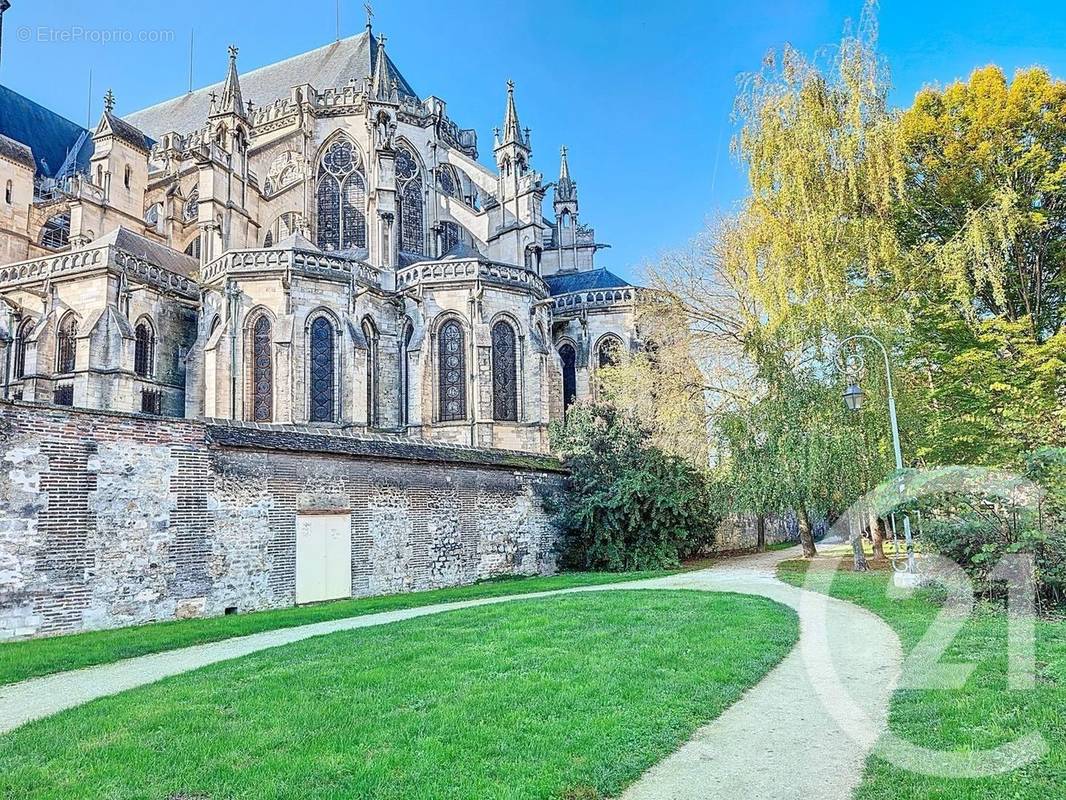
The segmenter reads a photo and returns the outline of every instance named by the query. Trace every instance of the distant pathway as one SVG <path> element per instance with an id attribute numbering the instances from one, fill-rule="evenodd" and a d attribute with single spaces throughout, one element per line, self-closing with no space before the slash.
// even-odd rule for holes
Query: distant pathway
<path id="1" fill-rule="evenodd" d="M 899 641 L 881 620 L 853 605 L 819 596 L 812 609 L 812 595 L 778 581 L 773 575 L 776 562 L 799 555 L 794 549 L 726 560 L 707 569 L 654 579 L 448 603 L 372 614 L 255 634 L 33 679 L 0 688 L 0 735 L 29 722 L 94 700 L 212 664 L 329 633 L 375 626 L 463 608 L 578 592 L 629 589 L 687 589 L 735 592 L 765 596 L 798 609 L 801 621 L 801 644 L 780 664 L 719 717 L 698 731 L 688 743 L 648 772 L 622 796 L 622 800 L 782 800 L 786 798 L 832 800 L 849 798 L 861 775 L 864 761 L 887 717 L 887 706 L 900 661 Z M 805 666 L 825 656 L 810 644 L 820 642 L 818 619 L 824 613 L 829 628 L 828 646 L 840 680 Z M 840 720 L 834 719 L 818 697 L 845 688 L 859 705 Z M 834 752 L 831 763 L 818 756 L 828 747 Z M 849 739 L 844 728 L 859 727 Z"/>

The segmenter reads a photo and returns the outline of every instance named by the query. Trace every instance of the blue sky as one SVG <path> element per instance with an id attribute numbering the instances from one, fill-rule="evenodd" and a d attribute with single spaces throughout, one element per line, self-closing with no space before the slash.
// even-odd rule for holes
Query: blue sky
<path id="1" fill-rule="evenodd" d="M 445 98 L 453 120 L 478 130 L 483 159 L 491 159 L 491 129 L 502 121 L 505 80 L 514 78 L 522 123 L 533 128 L 534 164 L 550 180 L 557 176 L 559 144 L 569 144 L 572 170 L 580 186 L 583 217 L 613 249 L 601 254 L 603 264 L 632 279 L 663 251 L 684 245 L 715 211 L 728 211 L 745 192 L 744 175 L 729 154 L 730 115 L 738 74 L 757 68 L 766 51 L 788 42 L 808 53 L 838 40 L 845 20 L 859 15 L 862 0 L 637 2 L 633 0 L 579 0 L 542 4 L 468 0 L 376 0 L 374 30 L 388 34 L 390 55 L 419 94 Z M 190 28 L 195 28 L 194 80 L 197 86 L 223 79 L 228 42 L 238 43 L 244 71 L 327 43 L 336 37 L 335 0 L 187 0 L 171 5 L 128 0 L 14 0 L 6 18 L 0 82 L 81 123 L 87 118 L 89 67 L 93 70 L 92 115 L 95 122 L 106 87 L 114 88 L 120 112 L 130 112 L 187 90 Z M 905 106 L 921 86 L 967 76 L 974 67 L 996 62 L 1008 70 L 1041 63 L 1059 77 L 1066 77 L 1066 3 L 1034 0 L 1021 4 L 968 0 L 935 1 L 885 0 L 880 7 L 881 49 L 893 69 L 893 102 Z M 365 24 L 362 0 L 342 0 L 342 35 L 357 33 Z M 99 40 L 109 31 L 130 31 L 133 41 L 105 43 Z M 142 32 L 151 39 L 162 30 L 170 43 L 138 42 Z"/>

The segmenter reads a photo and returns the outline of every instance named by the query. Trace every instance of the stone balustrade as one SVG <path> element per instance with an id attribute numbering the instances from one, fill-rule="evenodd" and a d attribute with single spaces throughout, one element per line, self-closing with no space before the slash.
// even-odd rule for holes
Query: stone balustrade
<path id="1" fill-rule="evenodd" d="M 0 267 L 0 287 L 8 287 L 64 277 L 100 269 L 112 268 L 125 273 L 137 282 L 160 289 L 171 291 L 192 299 L 199 298 L 198 288 L 194 280 L 150 263 L 142 258 L 111 245 L 47 256 Z"/>
<path id="2" fill-rule="evenodd" d="M 315 253 L 296 250 L 262 249 L 247 249 L 227 252 L 207 264 L 202 270 L 201 281 L 205 284 L 215 283 L 227 276 L 252 272 L 292 271 L 311 277 L 325 277 L 344 282 L 355 281 L 365 286 L 382 287 L 382 275 L 381 271 L 363 262 L 322 253 Z"/>
<path id="3" fill-rule="evenodd" d="M 636 299 L 636 287 L 621 287 L 617 288 L 577 291 L 559 295 L 553 297 L 553 311 L 556 316 L 577 313 L 584 309 L 602 309 L 633 304 Z"/>
<path id="4" fill-rule="evenodd" d="M 541 300 L 550 294 L 547 285 L 541 278 L 531 271 L 515 266 L 470 259 L 472 260 L 452 260 L 418 263 L 397 272 L 396 279 L 396 290 L 401 291 L 420 285 L 425 285 L 472 281 L 478 280 L 498 285 L 520 287 L 530 291 Z"/>

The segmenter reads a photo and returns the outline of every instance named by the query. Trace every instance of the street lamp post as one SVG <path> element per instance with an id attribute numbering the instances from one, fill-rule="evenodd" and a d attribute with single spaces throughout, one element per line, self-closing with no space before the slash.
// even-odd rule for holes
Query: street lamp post
<path id="1" fill-rule="evenodd" d="M 850 343 L 862 340 L 874 343 L 881 350 L 886 378 L 887 400 L 891 433 L 894 451 L 896 470 L 901 473 L 903 465 L 890 363 L 887 349 L 880 340 L 870 334 L 858 334 L 847 337 L 839 343 L 838 350 Z M 856 382 L 851 382 L 843 393 L 843 397 L 849 409 L 855 413 L 861 410 L 866 394 Z M 906 573 L 916 573 L 912 534 L 909 517 L 904 513 L 903 523 L 907 554 Z M 901 474 L 899 488 L 901 497 L 904 493 L 903 479 Z"/>

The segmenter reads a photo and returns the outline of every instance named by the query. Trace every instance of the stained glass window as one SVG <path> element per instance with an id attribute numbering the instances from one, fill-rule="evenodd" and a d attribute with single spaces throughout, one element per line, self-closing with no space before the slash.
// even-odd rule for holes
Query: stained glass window
<path id="1" fill-rule="evenodd" d="M 439 369 L 440 415 L 442 421 L 464 420 L 466 416 L 464 333 L 460 324 L 457 320 L 450 320 L 441 327 L 439 338 Z"/>
<path id="2" fill-rule="evenodd" d="M 577 391 L 576 386 L 576 363 L 577 359 L 575 349 L 570 343 L 564 343 L 559 350 L 562 366 L 564 409 L 568 409 L 576 398 Z"/>
<path id="3" fill-rule="evenodd" d="M 461 230 L 458 224 L 450 221 L 443 221 L 440 223 L 441 235 L 441 255 L 446 254 L 461 242 Z"/>
<path id="4" fill-rule="evenodd" d="M 449 197 L 453 197 L 457 196 L 458 188 L 454 172 L 446 166 L 441 166 L 438 171 L 438 187 L 443 194 Z"/>
<path id="5" fill-rule="evenodd" d="M 26 371 L 26 352 L 28 343 L 28 339 L 31 333 L 33 325 L 31 320 L 27 319 L 22 322 L 17 331 L 14 347 L 14 378 L 19 379 L 24 378 Z"/>
<path id="6" fill-rule="evenodd" d="M 187 255 L 199 259 L 201 254 L 201 241 L 199 235 L 189 243 L 184 252 Z"/>
<path id="7" fill-rule="evenodd" d="M 271 321 L 264 313 L 254 322 L 252 340 L 252 387 L 253 391 L 252 420 L 258 422 L 272 422 L 273 388 L 272 340 Z"/>
<path id="8" fill-rule="evenodd" d="M 310 334 L 310 421 L 315 422 L 334 422 L 334 370 L 333 331 L 329 319 L 319 316 L 311 325 Z"/>
<path id="9" fill-rule="evenodd" d="M 425 217 L 423 184 L 418 163 L 414 155 L 407 148 L 400 148 L 396 160 L 396 171 L 398 187 L 398 200 L 400 243 L 400 251 L 416 255 L 425 255 Z"/>
<path id="10" fill-rule="evenodd" d="M 198 187 L 192 190 L 184 205 L 183 214 L 183 218 L 185 222 L 190 222 L 198 219 L 199 196 Z"/>
<path id="11" fill-rule="evenodd" d="M 366 182 L 360 155 L 349 138 L 342 136 L 333 141 L 326 149 L 319 168 L 316 206 L 318 219 L 317 245 L 327 251 L 367 247 L 366 198 Z"/>
<path id="12" fill-rule="evenodd" d="M 371 320 L 365 319 L 362 324 L 362 329 L 367 345 L 366 373 L 365 377 L 366 389 L 367 424 L 372 427 L 377 425 L 376 390 L 376 380 L 378 345 L 378 339 L 377 332 Z"/>
<path id="13" fill-rule="evenodd" d="M 78 326 L 77 321 L 73 314 L 68 314 L 62 321 L 59 327 L 57 338 L 57 348 L 56 371 L 63 374 L 74 372 L 76 363 L 76 341 Z"/>
<path id="14" fill-rule="evenodd" d="M 137 325 L 135 331 L 135 345 L 134 372 L 141 377 L 150 377 L 152 370 L 154 342 L 154 337 L 151 325 L 147 320 L 142 320 Z"/>
<path id="15" fill-rule="evenodd" d="M 401 424 L 407 424 L 409 416 L 410 388 L 409 351 L 414 332 L 412 325 L 408 322 L 401 338 L 400 351 L 401 390 L 400 405 Z"/>
<path id="16" fill-rule="evenodd" d="M 493 414 L 495 420 L 518 421 L 517 394 L 516 338 L 514 328 L 506 322 L 501 321 L 494 325 L 491 332 L 492 350 Z"/>

